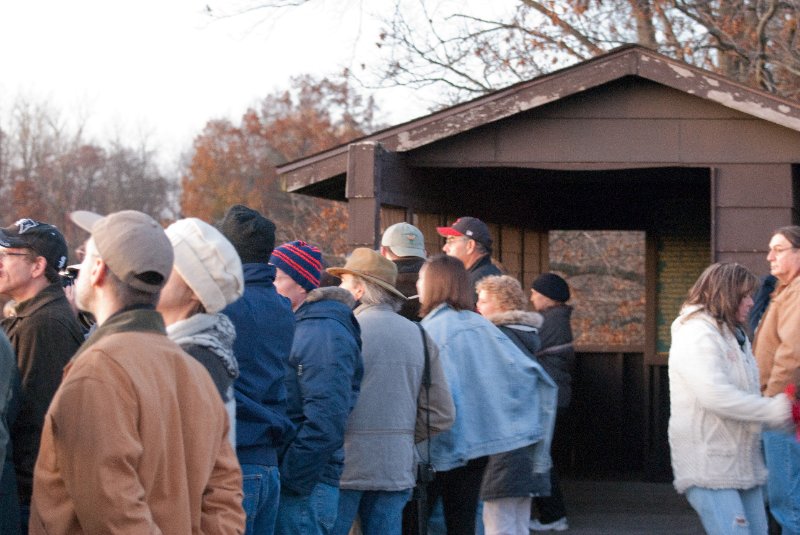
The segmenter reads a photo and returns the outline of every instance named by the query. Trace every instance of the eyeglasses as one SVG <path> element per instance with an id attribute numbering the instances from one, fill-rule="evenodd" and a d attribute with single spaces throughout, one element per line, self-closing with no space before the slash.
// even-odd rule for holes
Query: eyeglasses
<path id="1" fill-rule="evenodd" d="M 769 249 L 769 253 L 772 254 L 777 255 L 782 253 L 793 249 L 797 249 L 797 247 L 791 246 L 787 246 L 785 247 L 772 247 Z"/>
<path id="2" fill-rule="evenodd" d="M 0 251 L 0 261 L 4 261 L 7 257 L 12 256 L 30 256 L 30 254 L 28 253 L 16 253 L 4 251 Z"/>

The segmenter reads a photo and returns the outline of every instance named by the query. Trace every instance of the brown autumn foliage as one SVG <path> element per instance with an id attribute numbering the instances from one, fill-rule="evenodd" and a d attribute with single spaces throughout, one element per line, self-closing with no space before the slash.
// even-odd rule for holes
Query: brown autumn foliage
<path id="1" fill-rule="evenodd" d="M 687 62 L 725 75 L 742 83 L 793 99 L 800 99 L 800 4 L 795 0 L 518 0 L 508 3 L 463 3 L 426 0 L 411 2 L 395 0 L 395 8 L 384 17 L 384 26 L 377 37 L 376 45 L 385 51 L 385 57 L 372 69 L 385 84 L 421 87 L 436 86 L 444 96 L 442 104 L 452 104 L 598 55 L 623 44 L 635 43 Z M 251 15 L 256 11 L 275 13 L 321 0 L 249 0 L 227 14 Z"/>
<path id="2" fill-rule="evenodd" d="M 73 210 L 82 209 L 105 213 L 128 208 L 141 210 L 161 220 L 167 220 L 173 217 L 172 203 L 174 184 L 161 173 L 155 161 L 155 154 L 144 145 L 134 148 L 115 142 L 100 145 L 86 140 L 82 134 L 82 125 L 72 126 L 62 119 L 57 110 L 21 98 L 13 105 L 0 134 L 0 194 L 7 201 L 0 226 L 6 226 L 21 218 L 32 218 L 56 225 L 64 234 L 72 250 L 86 237 L 85 233 L 69 222 L 68 215 Z"/>
<path id="3" fill-rule="evenodd" d="M 417 11 L 408 6 L 395 10 L 379 36 L 378 45 L 387 50 L 388 61 L 381 68 L 385 84 L 418 87 L 437 86 L 446 94 L 448 103 L 457 102 L 591 58 L 623 44 L 635 43 L 687 62 L 725 75 L 742 83 L 793 99 L 800 99 L 800 3 L 781 0 L 517 0 L 515 9 L 489 16 L 469 11 L 457 4 L 445 4 L 422 0 Z"/>
<path id="4" fill-rule="evenodd" d="M 363 135 L 373 128 L 374 102 L 354 92 L 347 80 L 317 79 L 303 75 L 293 79 L 289 90 L 271 94 L 261 102 L 259 108 L 247 110 L 237 126 L 226 120 L 209 121 L 204 130 L 195 140 L 192 153 L 181 180 L 182 192 L 180 201 L 182 214 L 214 222 L 221 218 L 228 207 L 237 203 L 248 205 L 269 217 L 276 223 L 279 242 L 301 239 L 318 244 L 326 254 L 343 255 L 346 251 L 345 231 L 347 226 L 346 207 L 341 203 L 287 193 L 275 170 L 277 165 L 347 142 Z"/>
<path id="5" fill-rule="evenodd" d="M 569 283 L 571 291 L 570 304 L 574 306 L 572 326 L 577 345 L 644 345 L 645 293 L 645 240 L 643 232 L 613 231 L 551 231 L 549 240 L 550 256 L 550 269 L 565 278 Z"/>

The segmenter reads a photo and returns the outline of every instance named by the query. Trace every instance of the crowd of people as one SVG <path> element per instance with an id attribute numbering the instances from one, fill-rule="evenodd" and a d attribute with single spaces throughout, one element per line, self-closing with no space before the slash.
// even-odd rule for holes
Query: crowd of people
<path id="1" fill-rule="evenodd" d="M 543 273 L 533 282 L 528 300 L 520 283 L 492 262 L 492 238 L 486 224 L 468 216 L 436 230 L 445 240 L 443 254 L 427 255 L 423 233 L 407 222 L 386 228 L 379 250 L 356 248 L 342 267 L 327 267 L 318 247 L 300 239 L 276 246 L 274 222 L 246 206 L 234 205 L 215 226 L 191 217 L 164 228 L 151 217 L 131 209 L 102 216 L 79 210 L 69 217 L 90 236 L 76 251 L 81 264 L 67 266 L 69 251 L 61 231 L 46 223 L 24 218 L 0 230 L 0 293 L 7 298 L 0 340 L 0 528 L 2 534 L 154 533 L 347 534 L 356 529 L 365 535 L 422 535 L 437 502 L 443 513 L 442 529 L 452 535 L 527 535 L 530 531 L 567 531 L 567 512 L 549 450 L 570 401 L 574 357 L 569 284 L 557 274 Z M 672 328 L 669 370 L 671 401 L 669 436 L 676 490 L 686 494 L 708 533 L 768 533 L 764 502 L 784 534 L 800 533 L 800 447 L 794 433 L 800 412 L 794 393 L 799 365 L 800 226 L 778 228 L 769 244 L 770 279 L 761 281 L 738 263 L 711 264 L 697 280 Z"/>
<path id="2" fill-rule="evenodd" d="M 447 533 L 473 535 L 481 522 L 487 534 L 528 534 L 534 498 L 548 497 L 557 489 L 549 450 L 573 358 L 566 282 L 552 274 L 536 280 L 533 303 L 541 313 L 529 312 L 521 285 L 491 262 L 491 236 L 484 222 L 468 216 L 440 229 L 446 254 L 428 256 L 421 231 L 407 222 L 391 226 L 383 235 L 380 249 L 355 248 L 343 266 L 326 268 L 320 249 L 301 239 L 275 246 L 275 224 L 256 210 L 236 204 L 214 226 L 195 218 L 180 219 L 165 229 L 148 215 L 130 209 L 103 216 L 79 210 L 69 218 L 89 236 L 76 250 L 80 263 L 68 266 L 69 250 L 61 231 L 46 223 L 24 218 L 0 230 L 0 293 L 7 298 L 0 340 L 0 527 L 3 534 L 151 533 L 346 534 L 355 529 L 366 535 L 422 533 L 433 506 L 440 499 Z M 559 336 L 549 346 L 544 339 L 549 308 L 564 308 Z"/>

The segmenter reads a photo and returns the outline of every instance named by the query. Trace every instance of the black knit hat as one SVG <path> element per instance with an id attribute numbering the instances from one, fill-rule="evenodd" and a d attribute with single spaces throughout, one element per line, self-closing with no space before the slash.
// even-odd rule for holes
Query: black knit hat
<path id="1" fill-rule="evenodd" d="M 541 294 L 557 302 L 563 303 L 569 300 L 570 296 L 569 286 L 565 280 L 559 276 L 553 273 L 543 273 L 532 282 L 532 289 Z"/>
<path id="2" fill-rule="evenodd" d="M 262 216 L 259 212 L 242 205 L 234 205 L 229 208 L 222 221 L 218 223 L 217 227 L 234 246 L 241 259 L 242 264 L 251 263 L 267 263 L 275 245 L 275 234 L 276 226 L 272 221 Z"/>

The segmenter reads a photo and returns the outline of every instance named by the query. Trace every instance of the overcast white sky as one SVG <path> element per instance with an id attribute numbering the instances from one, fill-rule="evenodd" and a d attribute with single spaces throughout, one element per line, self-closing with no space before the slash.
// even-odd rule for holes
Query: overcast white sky
<path id="1" fill-rule="evenodd" d="M 189 148 L 193 138 L 210 118 L 227 117 L 236 122 L 248 107 L 276 89 L 287 88 L 289 76 L 307 73 L 323 75 L 338 71 L 344 66 L 355 66 L 373 57 L 378 26 L 369 13 L 392 2 L 384 0 L 326 0 L 274 16 L 254 26 L 266 13 L 215 21 L 207 14 L 207 7 L 229 5 L 229 1 L 207 0 L 142 0 L 123 2 L 112 0 L 8 0 L 0 2 L 0 113 L 6 113 L 11 102 L 19 93 L 37 101 L 46 101 L 65 114 L 86 116 L 89 135 L 100 141 L 118 136 L 132 145 L 145 134 L 167 162 L 176 163 L 180 152 Z M 426 113 L 428 102 L 398 93 L 382 92 L 377 98 L 391 123 Z"/>

